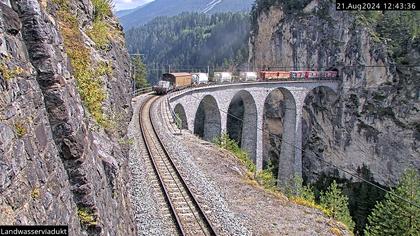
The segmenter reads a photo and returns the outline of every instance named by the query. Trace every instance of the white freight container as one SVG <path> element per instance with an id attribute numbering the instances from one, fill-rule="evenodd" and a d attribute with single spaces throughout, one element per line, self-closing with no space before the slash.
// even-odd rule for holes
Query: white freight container
<path id="1" fill-rule="evenodd" d="M 256 81 L 258 76 L 257 73 L 258 72 L 241 72 L 240 75 L 240 80 L 243 81 Z"/>
<path id="2" fill-rule="evenodd" d="M 194 74 L 193 75 L 193 83 L 197 85 L 200 84 L 207 84 L 209 82 L 209 78 L 207 73 L 196 73 Z"/>
<path id="3" fill-rule="evenodd" d="M 214 81 L 218 83 L 231 82 L 232 80 L 232 73 L 228 72 L 215 72 L 214 75 Z"/>

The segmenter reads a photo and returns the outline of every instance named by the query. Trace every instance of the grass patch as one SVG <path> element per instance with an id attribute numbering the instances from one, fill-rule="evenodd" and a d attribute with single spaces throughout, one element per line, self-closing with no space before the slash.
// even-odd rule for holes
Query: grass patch
<path id="1" fill-rule="evenodd" d="M 0 63 L 0 73 L 4 80 L 10 80 L 15 77 L 23 74 L 24 72 L 24 71 L 21 67 L 17 66 L 11 68 L 7 65 L 6 61 L 2 60 Z"/>
<path id="2" fill-rule="evenodd" d="M 115 38 L 119 43 L 124 38 L 119 36 L 121 36 L 121 32 L 115 29 L 110 25 L 106 22 L 102 20 L 94 20 L 94 21 L 91 28 L 86 31 L 87 35 L 95 42 L 97 50 L 98 49 L 103 49 L 101 50 L 107 49 L 111 42 L 111 39 Z"/>
<path id="3" fill-rule="evenodd" d="M 110 43 L 112 38 L 121 44 L 125 42 L 122 32 L 118 29 L 117 29 L 106 21 L 106 18 L 112 17 L 112 11 L 113 5 L 112 0 L 92 0 L 94 8 L 94 19 L 91 28 L 87 32 L 88 36 L 95 42 L 97 48 L 102 49 L 106 49 Z"/>
<path id="4" fill-rule="evenodd" d="M 230 152 L 241 161 L 241 163 L 245 165 L 249 173 L 248 176 L 255 181 L 266 190 L 277 190 L 276 185 L 276 180 L 272 174 L 271 170 L 269 169 L 264 170 L 260 171 L 256 171 L 256 166 L 251 159 L 246 151 L 240 148 L 236 141 L 232 139 L 231 140 L 227 133 L 223 133 L 220 137 L 217 138 L 213 141 L 217 146 Z"/>
<path id="5" fill-rule="evenodd" d="M 227 133 L 223 133 L 220 137 L 217 138 L 213 141 L 217 146 L 230 152 L 242 162 L 247 168 L 249 172 L 255 173 L 256 171 L 256 167 L 255 165 L 249 157 L 249 154 L 245 151 L 239 147 L 235 140 L 231 139 L 230 138 Z"/>
<path id="6" fill-rule="evenodd" d="M 93 70 L 94 66 L 91 60 L 91 51 L 84 45 L 83 37 L 79 29 L 79 25 L 76 16 L 65 10 L 60 10 L 58 13 L 58 17 L 60 24 L 60 30 L 64 39 L 64 43 L 67 54 L 69 56 L 73 70 L 73 73 L 76 78 L 78 90 L 86 107 L 97 123 L 106 128 L 108 122 L 103 113 L 102 104 L 106 98 L 106 94 L 102 86 L 101 80 L 97 77 L 103 72 L 108 70 L 103 70 L 104 67 L 100 65 Z"/>
<path id="7" fill-rule="evenodd" d="M 17 122 L 14 124 L 15 128 L 15 132 L 18 137 L 18 138 L 22 138 L 27 132 L 27 130 L 23 122 Z"/>
<path id="8" fill-rule="evenodd" d="M 134 139 L 130 138 L 120 138 L 119 140 L 118 138 L 118 143 L 122 145 L 134 145 L 134 141 L 135 143 Z"/>
<path id="9" fill-rule="evenodd" d="M 96 218 L 92 211 L 91 210 L 87 208 L 82 207 L 77 209 L 79 210 L 77 211 L 80 221 L 83 225 L 96 225 L 97 223 L 95 218 Z"/>
<path id="10" fill-rule="evenodd" d="M 98 77 L 99 76 L 103 76 L 107 75 L 108 76 L 112 76 L 113 71 L 111 63 L 105 62 L 100 62 L 96 70 L 95 71 Z"/>
<path id="11" fill-rule="evenodd" d="M 36 199 L 40 197 L 41 193 L 40 194 L 40 189 L 36 187 L 31 191 L 31 197 L 34 199 Z"/>
<path id="12" fill-rule="evenodd" d="M 303 179 L 300 177 L 295 177 L 296 187 L 297 185 L 297 190 L 295 194 L 289 196 L 289 199 L 296 204 L 305 206 L 317 209 L 321 211 L 326 215 L 330 217 L 331 215 L 331 211 L 317 203 L 316 200 L 314 192 L 311 186 L 309 185 L 303 185 Z"/>
<path id="13" fill-rule="evenodd" d="M 330 231 L 333 235 L 338 236 L 342 236 L 343 235 L 339 229 L 335 227 L 331 227 L 333 228 L 330 228 Z"/>
<path id="14" fill-rule="evenodd" d="M 325 215 L 330 216 L 331 216 L 331 211 L 326 208 L 325 208 L 318 204 L 314 201 L 308 200 L 302 197 L 298 196 L 293 196 L 289 198 L 292 202 L 299 205 L 306 206 L 312 208 L 317 209 L 323 212 Z"/>
<path id="15" fill-rule="evenodd" d="M 276 184 L 276 180 L 272 173 L 273 172 L 269 169 L 264 169 L 266 170 L 259 171 L 255 174 L 255 178 L 258 183 L 262 185 L 265 189 L 270 190 L 278 190 Z"/>
<path id="16" fill-rule="evenodd" d="M 108 34 L 110 30 L 108 24 L 102 21 L 94 21 L 91 29 L 87 31 L 88 36 L 95 42 L 97 47 L 101 49 L 105 49 L 109 44 L 110 42 Z"/>

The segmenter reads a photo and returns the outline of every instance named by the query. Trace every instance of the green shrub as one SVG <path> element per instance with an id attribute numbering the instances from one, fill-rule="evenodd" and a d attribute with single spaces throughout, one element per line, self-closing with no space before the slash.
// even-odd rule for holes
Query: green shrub
<path id="1" fill-rule="evenodd" d="M 241 161 L 247 168 L 249 172 L 255 173 L 256 171 L 256 167 L 255 165 L 249 157 L 249 154 L 245 151 L 241 149 L 235 140 L 231 139 L 230 138 L 228 134 L 224 133 L 222 135 L 214 140 L 214 143 L 219 146 L 219 147 L 229 151 Z"/>
<path id="2" fill-rule="evenodd" d="M 4 80 L 9 80 L 15 77 L 23 74 L 24 72 L 24 71 L 21 67 L 17 66 L 13 67 L 14 68 L 9 68 L 9 66 L 5 63 L 7 62 L 1 61 L 0 64 L 0 73 Z"/>
<path id="3" fill-rule="evenodd" d="M 290 196 L 289 196 L 292 201 L 297 204 L 317 209 L 322 211 L 325 215 L 330 216 L 331 214 L 330 210 L 322 206 L 316 202 L 315 194 L 313 188 L 309 185 L 303 185 L 303 179 L 300 177 L 295 177 L 294 181 L 295 181 L 297 188 L 294 195 Z"/>
<path id="4" fill-rule="evenodd" d="M 265 188 L 271 190 L 277 190 L 276 185 L 276 179 L 273 175 L 271 170 L 269 169 L 265 169 L 261 171 L 258 171 L 255 176 L 256 179 L 258 183 L 262 185 Z"/>
<path id="5" fill-rule="evenodd" d="M 315 194 L 313 190 L 312 186 L 303 184 L 303 179 L 300 177 L 295 177 L 295 181 L 297 186 L 297 196 L 311 202 L 315 203 Z"/>
<path id="6" fill-rule="evenodd" d="M 175 115 L 175 122 L 178 129 L 182 129 L 182 121 L 180 117 L 176 112 Z"/>
<path id="7" fill-rule="evenodd" d="M 236 141 L 230 138 L 228 134 L 224 133 L 213 141 L 220 147 L 230 152 L 242 162 L 247 168 L 247 170 L 254 175 L 249 177 L 255 178 L 259 185 L 263 186 L 266 190 L 277 190 L 276 185 L 276 180 L 272 173 L 270 168 L 260 171 L 256 172 L 256 166 L 250 158 L 248 153 L 244 150 L 240 148 Z"/>
<path id="8" fill-rule="evenodd" d="M 94 7 L 94 13 L 95 19 L 104 19 L 104 18 L 112 15 L 112 11 L 113 1 L 111 0 L 92 0 L 92 3 Z"/>
<path id="9" fill-rule="evenodd" d="M 36 199 L 40 197 L 41 193 L 40 194 L 40 189 L 37 187 L 35 187 L 31 192 L 31 197 L 34 199 Z"/>
<path id="10" fill-rule="evenodd" d="M 327 192 L 322 192 L 320 198 L 320 205 L 325 208 L 329 210 L 331 217 L 345 224 L 351 231 L 354 229 L 355 225 L 350 215 L 348 205 L 348 200 L 347 196 L 343 195 L 337 184 L 334 180 L 328 188 Z"/>
<path id="11" fill-rule="evenodd" d="M 96 218 L 92 211 L 91 210 L 87 208 L 82 207 L 77 209 L 79 210 L 77 211 L 79 218 L 80 222 L 85 225 L 96 225 L 97 223 L 95 219 Z"/>
<path id="12" fill-rule="evenodd" d="M 19 138 L 23 137 L 27 132 L 27 130 L 23 122 L 16 122 L 14 126 L 15 126 L 15 130 L 16 134 Z"/>

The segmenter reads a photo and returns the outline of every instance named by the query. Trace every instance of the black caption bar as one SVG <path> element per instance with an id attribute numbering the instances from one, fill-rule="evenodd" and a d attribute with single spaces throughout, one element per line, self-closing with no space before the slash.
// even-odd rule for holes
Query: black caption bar
<path id="1" fill-rule="evenodd" d="M 68 236 L 68 226 L 0 226 L 0 234 L 1 236 L 22 235 L 30 235 L 34 236 L 43 235 L 66 236 Z"/>
<path id="2" fill-rule="evenodd" d="M 412 11 L 419 10 L 420 3 L 416 0 L 336 0 L 336 10 L 339 11 Z"/>

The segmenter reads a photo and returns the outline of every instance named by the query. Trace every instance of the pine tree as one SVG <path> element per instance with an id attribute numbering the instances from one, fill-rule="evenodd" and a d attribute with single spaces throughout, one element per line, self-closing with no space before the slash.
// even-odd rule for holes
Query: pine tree
<path id="1" fill-rule="evenodd" d="M 134 73 L 134 80 L 136 84 L 136 87 L 137 89 L 146 87 L 150 86 L 146 78 L 147 78 L 147 70 L 146 66 L 143 62 L 140 56 L 135 56 L 132 61 L 133 65 Z"/>
<path id="2" fill-rule="evenodd" d="M 416 207 L 420 205 L 420 177 L 415 170 L 410 169 L 405 172 L 396 188 L 387 193 L 384 200 L 376 204 L 374 209 L 368 218 L 368 224 L 365 231 L 365 235 L 370 236 L 383 235 L 414 236 L 420 235 L 420 208 Z M 415 204 L 415 205 L 409 203 L 401 199 L 401 198 L 405 199 Z"/>
<path id="3" fill-rule="evenodd" d="M 383 200 L 385 196 L 385 192 L 367 183 L 362 181 L 363 182 L 347 182 L 344 188 L 343 187 L 343 192 L 348 193 L 350 214 L 355 222 L 355 233 L 358 235 L 363 235 L 364 230 L 367 223 L 367 219 L 368 215 L 372 211 L 375 206 L 376 202 Z M 365 179 L 378 185 L 375 181 L 372 174 L 366 165 L 361 166 L 363 167 L 358 167 L 357 171 L 358 175 Z M 380 187 L 387 188 L 382 186 Z"/>
<path id="4" fill-rule="evenodd" d="M 355 225 L 350 215 L 348 205 L 348 196 L 343 195 L 337 184 L 335 179 L 329 187 L 328 186 L 327 192 L 322 192 L 320 198 L 320 202 L 321 206 L 322 206 L 330 211 L 332 217 L 337 220 L 345 224 L 351 230 L 353 230 Z"/>

